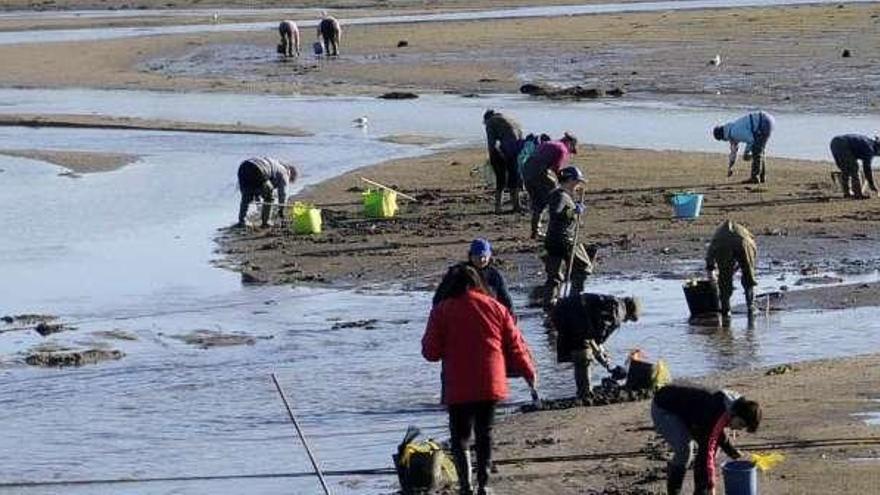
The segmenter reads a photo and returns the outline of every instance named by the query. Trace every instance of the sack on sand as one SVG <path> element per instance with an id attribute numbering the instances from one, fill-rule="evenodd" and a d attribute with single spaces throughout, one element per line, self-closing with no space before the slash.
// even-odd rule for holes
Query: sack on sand
<path id="1" fill-rule="evenodd" d="M 370 218 L 391 218 L 398 212 L 397 195 L 395 192 L 383 189 L 374 191 L 369 189 L 363 193 L 364 214 Z"/>
<path id="2" fill-rule="evenodd" d="M 458 479 L 454 463 L 450 457 L 437 443 L 430 439 L 423 441 L 414 441 L 420 432 L 418 428 L 410 426 L 396 453 L 392 457 L 397 472 L 402 493 L 406 494 L 423 493 L 457 483 Z"/>
<path id="3" fill-rule="evenodd" d="M 313 49 L 314 55 L 319 56 L 323 55 L 324 51 L 324 46 L 322 42 L 317 41 L 313 43 Z"/>
<path id="4" fill-rule="evenodd" d="M 285 54 L 285 48 L 284 44 L 278 44 L 276 48 L 276 52 L 279 54 Z"/>
<path id="5" fill-rule="evenodd" d="M 295 202 L 290 210 L 290 217 L 292 229 L 295 234 L 316 234 L 321 233 L 322 223 L 321 210 L 309 204 L 300 202 Z"/>

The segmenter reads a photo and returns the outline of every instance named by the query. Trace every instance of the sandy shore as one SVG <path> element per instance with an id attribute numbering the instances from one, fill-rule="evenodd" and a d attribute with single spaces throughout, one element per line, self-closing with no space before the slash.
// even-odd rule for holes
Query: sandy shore
<path id="1" fill-rule="evenodd" d="M 867 272 L 879 266 L 875 251 L 877 236 L 869 222 L 880 213 L 880 199 L 850 202 L 841 198 L 830 177 L 831 164 L 771 158 L 769 165 L 770 184 L 757 186 L 739 184 L 746 172 L 742 167 L 733 179 L 725 178 L 725 155 L 585 147 L 577 161 L 590 178 L 585 201 L 590 206 L 582 225 L 583 240 L 600 244 L 601 263 L 598 274 L 616 276 L 648 273 L 664 277 L 684 278 L 699 269 L 710 233 L 726 217 L 746 223 L 758 237 L 761 270 L 836 270 L 851 273 Z M 470 240 L 481 235 L 493 241 L 498 261 L 516 287 L 528 287 L 542 282 L 538 243 L 529 240 L 527 215 L 494 215 L 489 192 L 479 170 L 486 156 L 483 149 L 469 149 L 395 161 L 355 171 L 306 189 L 294 199 L 317 204 L 324 210 L 325 233 L 317 237 L 295 236 L 283 229 L 241 231 L 224 228 L 219 239 L 228 265 L 269 283 L 324 281 L 341 284 L 386 283 L 392 281 L 414 287 L 431 286 L 449 263 L 462 257 Z M 421 200 L 417 204 L 400 199 L 401 213 L 393 220 L 365 220 L 361 207 L 362 176 L 393 186 Z M 678 190 L 705 193 L 704 211 L 697 221 L 675 221 L 664 195 Z M 797 278 L 778 282 L 793 287 Z"/>
<path id="2" fill-rule="evenodd" d="M 375 94 L 398 88 L 466 93 L 517 91 L 522 82 L 542 82 L 603 88 L 620 87 L 628 91 L 627 98 L 645 98 L 733 106 L 768 106 L 823 111 L 871 112 L 876 108 L 877 80 L 872 76 L 880 51 L 880 37 L 876 36 L 880 7 L 876 4 L 730 9 L 661 13 L 579 16 L 560 19 L 529 19 L 376 26 L 353 26 L 346 29 L 342 58 L 322 64 L 309 57 L 282 64 L 274 52 L 276 32 L 205 34 L 57 44 L 50 51 L 39 45 L 0 46 L 6 70 L 0 76 L 0 86 L 67 87 L 74 86 L 246 92 L 341 94 Z M 707 65 L 718 52 L 723 57 L 720 67 Z M 841 58 L 842 49 L 850 49 L 851 58 Z M 399 40 L 408 40 L 408 47 L 397 48 Z"/>
<path id="3" fill-rule="evenodd" d="M 10 149 L 4 150 L 0 149 L 0 155 L 14 156 L 51 163 L 63 167 L 76 174 L 105 172 L 115 170 L 135 162 L 140 158 L 138 155 L 96 152 L 35 149 Z"/>
<path id="4" fill-rule="evenodd" d="M 276 126 L 259 126 L 240 124 L 221 124 L 177 121 L 158 119 L 147 119 L 132 117 L 121 117 L 102 115 L 61 114 L 1 114 L 0 119 L 0 126 L 31 127 L 50 127 L 137 130 L 145 130 L 179 132 L 237 134 L 266 135 L 299 137 L 311 135 L 299 129 Z"/>
<path id="5" fill-rule="evenodd" d="M 773 470 L 759 475 L 760 493 L 769 495 L 818 493 L 855 494 L 871 493 L 875 490 L 880 438 L 876 426 L 868 426 L 858 414 L 879 411 L 876 383 L 880 376 L 880 355 L 865 356 L 794 364 L 792 371 L 781 374 L 767 374 L 768 370 L 744 370 L 697 380 L 710 386 L 730 388 L 763 403 L 764 419 L 758 434 L 743 434 L 734 442 L 746 451 L 783 453 L 787 459 Z M 496 491 L 506 494 L 599 494 L 606 493 L 641 494 L 662 493 L 665 489 L 665 446 L 652 430 L 648 401 L 615 405 L 526 414 L 509 417 L 497 427 L 496 448 L 499 470 L 494 479 Z M 551 455 L 569 459 L 561 462 L 546 462 Z M 689 474 L 684 493 L 689 493 L 692 479 Z M 523 462 L 507 462 L 503 459 L 533 459 Z"/>

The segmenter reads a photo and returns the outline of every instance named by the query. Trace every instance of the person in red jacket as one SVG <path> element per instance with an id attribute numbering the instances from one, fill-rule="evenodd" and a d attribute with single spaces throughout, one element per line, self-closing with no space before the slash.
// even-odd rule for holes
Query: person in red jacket
<path id="1" fill-rule="evenodd" d="M 486 494 L 491 457 L 491 435 L 496 403 L 508 397 L 507 375 L 509 371 L 522 376 L 534 391 L 536 384 L 536 373 L 529 349 L 508 310 L 488 293 L 479 274 L 471 266 L 461 265 L 452 275 L 447 298 L 433 306 L 422 342 L 422 355 L 430 362 L 442 361 L 442 401 L 448 408 L 452 451 L 459 476 L 461 494 L 473 494 L 468 447 L 472 429 L 476 440 L 478 494 Z"/>

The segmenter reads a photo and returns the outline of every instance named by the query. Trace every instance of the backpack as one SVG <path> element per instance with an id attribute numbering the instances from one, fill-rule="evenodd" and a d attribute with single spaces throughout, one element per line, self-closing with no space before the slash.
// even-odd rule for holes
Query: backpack
<path id="1" fill-rule="evenodd" d="M 524 138 L 520 144 L 520 150 L 517 156 L 517 166 L 520 176 L 522 176 L 525 165 L 528 161 L 540 143 L 539 137 L 531 133 Z"/>
<path id="2" fill-rule="evenodd" d="M 398 447 L 398 451 L 392 457 L 399 481 L 402 493 L 406 495 L 421 493 L 426 493 L 445 486 L 457 483 L 458 479 L 455 464 L 438 443 L 430 439 L 418 442 L 413 440 L 420 434 L 420 430 L 413 426 L 409 426 L 403 440 Z"/>

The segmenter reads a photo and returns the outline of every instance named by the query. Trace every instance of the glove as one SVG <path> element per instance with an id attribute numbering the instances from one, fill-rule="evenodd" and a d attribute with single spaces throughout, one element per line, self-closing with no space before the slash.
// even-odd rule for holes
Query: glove
<path id="1" fill-rule="evenodd" d="M 586 205 L 580 202 L 579 202 L 575 204 L 575 211 L 577 215 L 579 215 L 583 214 L 586 210 Z"/>
<path id="2" fill-rule="evenodd" d="M 627 370 L 623 366 L 619 365 L 610 370 L 610 374 L 613 380 L 624 380 L 627 376 Z"/>

